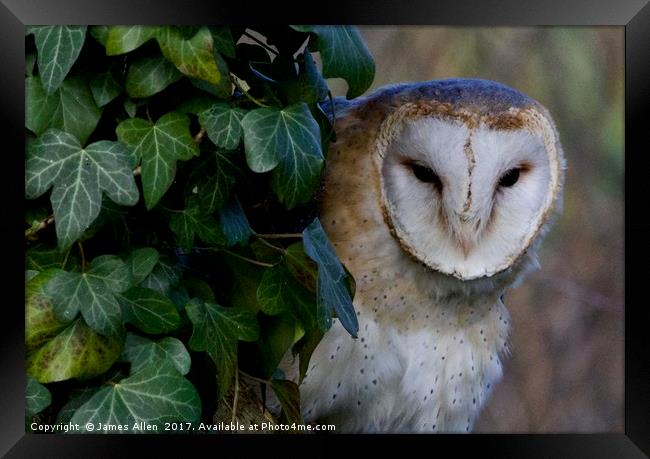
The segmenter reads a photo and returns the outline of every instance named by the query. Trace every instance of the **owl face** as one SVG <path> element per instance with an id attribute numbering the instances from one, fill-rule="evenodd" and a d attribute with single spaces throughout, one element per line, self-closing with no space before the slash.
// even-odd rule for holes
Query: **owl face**
<path id="1" fill-rule="evenodd" d="M 496 117 L 479 116 L 468 111 L 440 112 L 440 107 L 429 110 L 407 105 L 387 119 L 378 141 L 375 161 L 385 218 L 398 242 L 411 256 L 434 270 L 465 280 L 491 276 L 512 267 L 538 236 L 555 202 L 561 179 L 561 154 L 558 150 L 554 130 L 546 117 L 535 109 L 513 110 Z"/>

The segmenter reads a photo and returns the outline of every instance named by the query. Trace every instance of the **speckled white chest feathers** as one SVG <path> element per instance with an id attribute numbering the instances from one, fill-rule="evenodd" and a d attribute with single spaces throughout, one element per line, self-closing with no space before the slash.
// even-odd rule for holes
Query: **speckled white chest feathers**
<path id="1" fill-rule="evenodd" d="M 502 375 L 501 360 L 507 350 L 509 316 L 501 299 L 504 292 L 537 265 L 536 252 L 561 203 L 564 159 L 551 117 L 541 105 L 518 92 L 497 83 L 478 80 L 444 80 L 382 88 L 370 96 L 336 106 L 336 141 L 331 144 L 326 168 L 320 218 L 337 254 L 357 280 L 354 302 L 360 325 L 358 339 L 354 339 L 336 322 L 313 353 L 301 391 L 302 412 L 307 421 L 335 423 L 338 432 L 470 432 L 486 398 Z"/>
<path id="2" fill-rule="evenodd" d="M 502 374 L 500 357 L 506 351 L 509 317 L 506 308 L 496 295 L 450 298 L 437 304 L 425 296 L 415 296 L 410 288 L 417 280 L 400 268 L 423 269 L 398 263 L 395 270 L 375 269 L 361 275 L 357 286 L 358 292 L 355 306 L 359 314 L 360 331 L 355 341 L 337 322 L 325 336 L 312 357 L 311 364 L 301 388 L 304 416 L 307 421 L 332 422 L 340 432 L 469 432 L 482 405 Z M 401 317 L 396 322 L 395 313 Z"/>

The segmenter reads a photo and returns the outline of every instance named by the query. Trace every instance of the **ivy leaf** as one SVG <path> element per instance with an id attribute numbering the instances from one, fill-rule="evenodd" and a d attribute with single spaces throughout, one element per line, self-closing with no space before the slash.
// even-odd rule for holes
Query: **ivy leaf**
<path id="1" fill-rule="evenodd" d="M 165 361 L 160 364 L 151 364 L 129 377 L 101 389 L 77 410 L 71 419 L 71 423 L 83 426 L 90 422 L 96 426 L 100 423 L 108 425 L 126 425 L 130 427 L 139 422 L 158 425 L 158 431 L 162 431 L 163 422 L 198 422 L 201 412 L 201 402 L 195 387 L 169 362 Z"/>
<path id="2" fill-rule="evenodd" d="M 213 85 L 218 86 L 226 84 L 230 87 L 230 82 L 227 74 L 221 70 L 228 67 L 218 53 L 214 53 L 212 35 L 207 27 L 203 27 L 190 39 L 186 40 L 178 28 L 174 27 L 161 27 L 157 34 L 157 39 L 163 54 L 170 61 L 185 75 L 205 81 Z M 218 63 L 217 59 L 223 61 Z"/>
<path id="3" fill-rule="evenodd" d="M 187 251 L 191 250 L 194 244 L 195 234 L 205 243 L 211 245 L 223 245 L 225 242 L 225 237 L 215 219 L 211 215 L 203 213 L 198 204 L 198 200 L 196 196 L 191 196 L 186 201 L 186 206 L 185 210 L 174 213 L 169 221 L 170 228 L 175 235 L 180 247 Z"/>
<path id="4" fill-rule="evenodd" d="M 62 330 L 67 327 L 67 323 L 57 320 L 54 316 L 52 302 L 50 298 L 45 294 L 44 288 L 47 282 L 62 271 L 57 268 L 51 268 L 33 277 L 27 282 L 25 292 L 25 342 L 27 350 L 29 351 L 41 345 Z"/>
<path id="5" fill-rule="evenodd" d="M 29 29 L 34 35 L 36 45 L 38 52 L 38 66 L 44 90 L 49 96 L 57 90 L 77 59 L 84 43 L 86 31 L 86 26 L 33 26 Z"/>
<path id="6" fill-rule="evenodd" d="M 351 99 L 359 96 L 369 88 L 374 78 L 375 68 L 373 59 L 356 27 L 346 26 L 311 25 L 309 26 L 291 26 L 296 30 L 311 33 L 316 40 L 313 44 L 310 39 L 310 49 L 320 51 L 323 68 L 323 76 L 327 78 L 338 77 L 345 79 L 348 84 L 347 98 Z"/>
<path id="7" fill-rule="evenodd" d="M 198 147 L 191 135 L 189 129 L 190 120 L 186 115 L 175 112 L 171 112 L 164 115 L 155 123 L 139 118 L 134 118 L 123 121 L 117 127 L 116 131 L 119 140 L 132 148 L 135 155 L 142 160 L 142 180 L 144 197 L 147 208 L 152 209 L 162 197 L 173 182 L 176 170 L 176 161 L 189 159 L 199 153 Z"/>
<path id="8" fill-rule="evenodd" d="M 237 340 L 254 341 L 259 338 L 259 328 L 256 318 L 252 313 L 238 309 L 222 307 L 215 303 L 206 302 L 194 297 L 185 307 L 189 318 L 193 325 L 193 331 L 189 343 L 191 349 L 197 351 L 206 351 L 215 363 L 217 367 L 220 396 L 224 396 L 230 387 L 237 364 Z"/>
<path id="9" fill-rule="evenodd" d="M 156 341 L 145 338 L 133 333 L 127 333 L 125 344 L 120 358 L 131 363 L 131 373 L 135 373 L 152 364 L 159 367 L 164 361 L 170 361 L 182 375 L 186 375 L 189 371 L 191 363 L 191 359 L 189 354 L 183 343 L 178 339 L 171 337 L 166 337 Z"/>
<path id="10" fill-rule="evenodd" d="M 298 386 L 294 382 L 287 380 L 273 379 L 271 382 L 271 386 L 282 407 L 282 411 L 280 416 L 281 422 L 285 424 L 302 423 L 302 420 L 300 408 L 300 394 Z"/>
<path id="11" fill-rule="evenodd" d="M 133 250 L 125 262 L 130 272 L 131 278 L 133 279 L 133 283 L 138 284 L 142 282 L 151 272 L 159 259 L 159 254 L 155 249 L 146 247 Z"/>
<path id="12" fill-rule="evenodd" d="M 73 320 L 80 311 L 86 323 L 92 328 L 103 335 L 112 336 L 118 336 L 123 330 L 121 311 L 115 295 L 124 291 L 129 287 L 131 280 L 127 266 L 117 256 L 105 255 L 94 259 L 90 265 L 90 269 L 84 273 L 60 272 L 50 280 L 45 288 L 45 292 L 52 298 L 56 318 L 63 321 Z"/>
<path id="13" fill-rule="evenodd" d="M 98 107 L 102 107 L 110 102 L 118 96 L 122 91 L 122 87 L 115 76 L 112 71 L 108 70 L 107 71 L 94 75 L 90 80 L 89 85 L 95 102 Z"/>
<path id="14" fill-rule="evenodd" d="M 94 387 L 87 387 L 71 390 L 69 401 L 61 408 L 57 416 L 56 421 L 58 423 L 65 424 L 69 423 L 76 410 L 92 397 L 96 393 L 102 388 L 99 385 Z"/>
<path id="15" fill-rule="evenodd" d="M 134 118 L 136 114 L 137 111 L 137 107 L 136 103 L 131 100 L 132 99 L 125 98 L 123 102 L 123 107 L 125 111 L 129 118 Z"/>
<path id="16" fill-rule="evenodd" d="M 314 261 L 306 255 L 303 244 L 299 242 L 289 245 L 285 254 L 285 259 L 289 270 L 293 277 L 305 288 L 311 292 L 315 293 L 317 288 L 318 267 Z"/>
<path id="17" fill-rule="evenodd" d="M 323 162 L 319 128 L 305 103 L 297 103 L 281 110 L 274 108 L 261 108 L 249 111 L 242 120 L 247 163 L 254 172 L 264 172 L 274 169 L 272 180 L 272 188 L 284 204 L 289 208 L 308 200 L 319 180 Z"/>
<path id="18" fill-rule="evenodd" d="M 117 299 L 121 307 L 123 320 L 132 324 L 144 332 L 151 334 L 157 334 L 171 331 L 176 329 L 180 323 L 180 317 L 176 308 L 169 298 L 153 290 L 141 287 L 133 287 L 125 292 L 117 295 Z"/>
<path id="19" fill-rule="evenodd" d="M 216 151 L 207 153 L 205 160 L 199 163 L 195 171 L 195 175 L 199 177 L 197 184 L 197 190 L 200 208 L 205 212 L 209 214 L 220 208 L 226 203 L 235 182 L 234 174 L 237 168 L 223 151 L 218 150 Z"/>
<path id="20" fill-rule="evenodd" d="M 138 202 L 139 195 L 131 170 L 128 166 L 128 151 L 118 142 L 100 141 L 83 148 L 75 137 L 65 132 L 57 130 L 49 130 L 32 144 L 27 156 L 26 167 L 26 193 L 28 198 L 38 197 L 54 185 L 53 191 L 50 197 L 54 212 L 57 236 L 61 247 L 69 247 L 97 217 L 100 211 L 103 191 L 115 202 L 122 205 L 133 205 Z"/>
<path id="21" fill-rule="evenodd" d="M 160 259 L 151 272 L 140 284 L 140 286 L 154 290 L 164 295 L 168 295 L 172 287 L 178 284 L 181 275 L 178 268 Z"/>
<path id="22" fill-rule="evenodd" d="M 27 372 L 42 383 L 61 381 L 73 378 L 86 379 L 99 375 L 107 371 L 119 356 L 122 347 L 123 337 L 107 337 L 96 333 L 84 323 L 83 319 L 79 318 L 70 323 L 62 330 L 53 336 L 40 347 L 27 354 L 26 363 Z"/>
<path id="23" fill-rule="evenodd" d="M 237 197 L 235 195 L 224 208 L 219 211 L 221 227 L 229 246 L 236 244 L 246 244 L 253 233 L 245 213 Z"/>
<path id="24" fill-rule="evenodd" d="M 257 298 L 263 312 L 268 315 L 276 315 L 286 311 L 292 311 L 297 300 L 299 293 L 303 288 L 291 275 L 285 263 L 280 263 L 265 270 L 261 281 L 257 290 Z"/>
<path id="25" fill-rule="evenodd" d="M 299 361 L 299 382 L 302 382 L 306 374 L 309 367 L 309 361 L 314 351 L 323 338 L 323 332 L 318 328 L 311 328 L 306 331 L 304 336 L 294 345 L 293 351 L 294 355 L 298 353 Z"/>
<path id="26" fill-rule="evenodd" d="M 32 279 L 39 274 L 39 271 L 33 270 L 26 270 L 25 273 L 25 280 L 26 284 L 28 282 Z"/>
<path id="27" fill-rule="evenodd" d="M 289 313 L 268 317 L 263 315 L 259 317 L 260 327 L 260 336 L 255 345 L 255 352 L 254 357 L 257 364 L 256 369 L 260 371 L 260 377 L 266 379 L 271 378 L 278 368 L 278 366 L 289 350 L 294 341 L 296 329 L 296 321 Z"/>
<path id="28" fill-rule="evenodd" d="M 297 79 L 283 82 L 284 90 L 289 103 L 297 103 L 301 101 L 311 104 L 324 100 L 328 95 L 329 89 L 321 74 L 316 66 L 313 56 L 309 51 L 305 50 L 301 67 L 301 71 Z"/>
<path id="29" fill-rule="evenodd" d="M 223 102 L 217 102 L 208 109 L 199 115 L 199 121 L 202 127 L 206 129 L 207 134 L 211 141 L 217 146 L 229 150 L 235 149 L 239 145 L 242 135 L 242 130 L 241 121 L 247 110 L 235 107 L 231 107 L 227 104 Z"/>
<path id="30" fill-rule="evenodd" d="M 229 27 L 225 26 L 217 26 L 213 27 L 209 27 L 212 34 L 214 44 L 214 48 L 220 53 L 225 56 L 233 59 L 236 57 L 235 44 L 234 40 Z"/>
<path id="31" fill-rule="evenodd" d="M 106 32 L 104 44 L 106 48 L 106 52 L 108 56 L 123 54 L 138 48 L 147 41 L 155 37 L 159 27 L 149 26 L 110 26 Z"/>
<path id="32" fill-rule="evenodd" d="M 32 269 L 41 272 L 51 268 L 58 268 L 72 270 L 76 270 L 78 267 L 78 261 L 76 257 L 70 255 L 66 258 L 67 251 L 63 251 L 56 247 L 49 247 L 44 244 L 40 243 L 29 248 L 26 253 L 25 260 L 26 269 Z"/>
<path id="33" fill-rule="evenodd" d="M 35 379 L 28 375 L 27 380 L 25 396 L 26 397 L 25 412 L 27 417 L 30 418 L 34 415 L 42 411 L 50 405 L 52 400 L 49 390 Z"/>
<path id="34" fill-rule="evenodd" d="M 148 57 L 136 61 L 130 66 L 127 73 L 125 86 L 127 94 L 133 98 L 143 98 L 148 97 L 160 92 L 179 79 L 183 76 L 169 61 L 162 57 Z"/>
<path id="35" fill-rule="evenodd" d="M 305 253 L 318 264 L 317 298 L 319 307 L 330 311 L 335 310 L 340 321 L 344 328 L 355 338 L 358 331 L 358 322 L 351 296 L 346 283 L 347 274 L 337 256 L 318 219 L 315 219 L 303 232 L 303 241 Z M 331 324 L 331 318 L 327 322 L 327 329 Z"/>
<path id="36" fill-rule="evenodd" d="M 96 104 L 91 91 L 86 80 L 80 77 L 73 77 L 66 79 L 58 89 L 49 96 L 43 89 L 40 77 L 28 77 L 25 81 L 25 126 L 35 134 L 40 135 L 50 128 L 60 129 L 78 138 L 84 144 L 99 122 L 101 111 Z"/>

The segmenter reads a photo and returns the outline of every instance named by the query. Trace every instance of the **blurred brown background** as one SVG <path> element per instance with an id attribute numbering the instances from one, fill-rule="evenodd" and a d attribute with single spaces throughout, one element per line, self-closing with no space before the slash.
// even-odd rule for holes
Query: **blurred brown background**
<path id="1" fill-rule="evenodd" d="M 620 27 L 545 27 L 523 28 L 400 27 L 359 27 L 375 60 L 376 74 L 372 90 L 389 83 L 457 77 L 472 77 L 496 80 L 511 86 L 535 98 L 547 107 L 556 121 L 568 163 L 564 196 L 564 212 L 542 246 L 540 257 L 542 269 L 529 276 L 521 286 L 506 295 L 506 303 L 512 315 L 511 356 L 505 360 L 503 379 L 485 408 L 476 427 L 475 432 L 623 432 L 623 233 L 623 153 L 624 29 Z M 345 83 L 329 81 L 337 96 L 345 94 Z"/>

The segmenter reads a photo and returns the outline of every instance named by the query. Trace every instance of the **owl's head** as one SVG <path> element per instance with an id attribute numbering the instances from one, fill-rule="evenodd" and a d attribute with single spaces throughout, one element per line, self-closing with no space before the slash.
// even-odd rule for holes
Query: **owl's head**
<path id="1" fill-rule="evenodd" d="M 426 83 L 408 90 L 400 101 L 382 122 L 372 155 L 384 217 L 394 237 L 409 255 L 433 270 L 465 280 L 489 277 L 513 267 L 539 237 L 558 203 L 563 179 L 563 154 L 553 122 L 548 113 L 540 104 L 511 88 L 484 80 L 444 80 Z"/>

